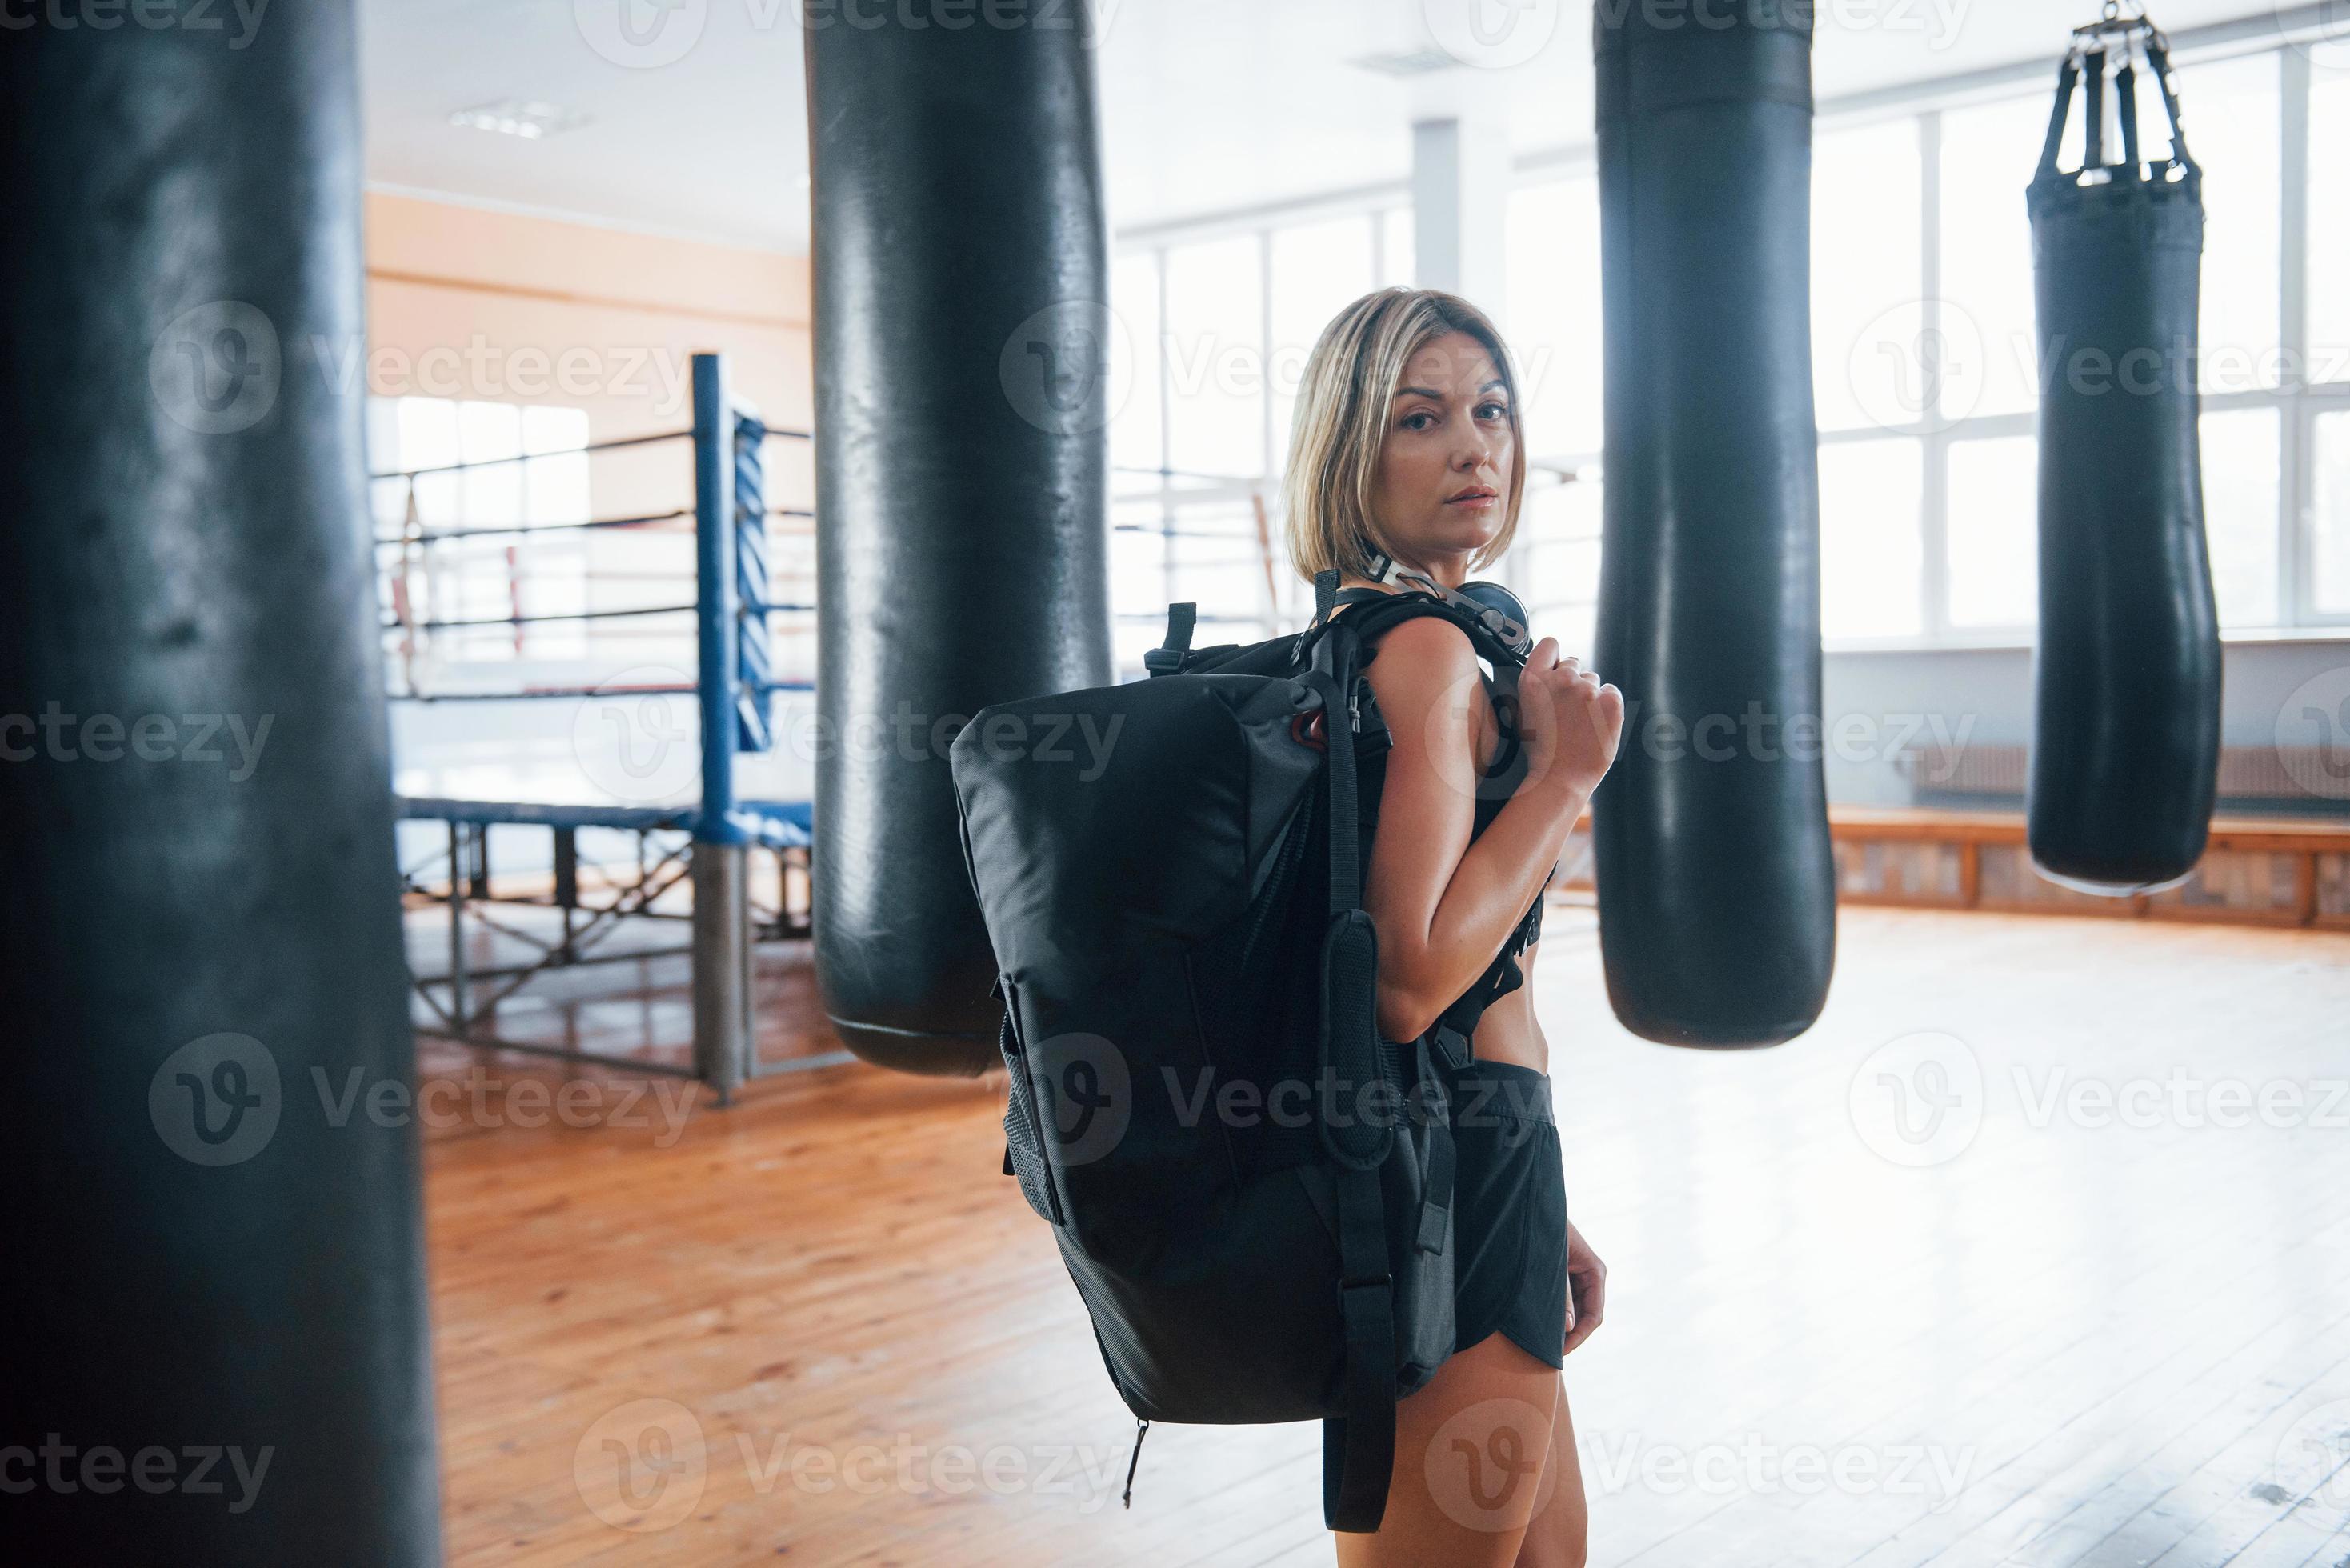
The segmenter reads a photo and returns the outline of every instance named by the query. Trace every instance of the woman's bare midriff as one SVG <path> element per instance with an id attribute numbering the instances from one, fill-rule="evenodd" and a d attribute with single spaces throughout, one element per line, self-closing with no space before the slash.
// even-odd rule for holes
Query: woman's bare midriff
<path id="1" fill-rule="evenodd" d="M 1492 1002 L 1482 1016 L 1471 1042 L 1471 1055 L 1477 1059 L 1514 1064 L 1545 1075 L 1548 1070 L 1548 1048 L 1532 1007 L 1533 982 L 1540 943 L 1539 939 L 1522 951 L 1517 960 L 1523 979 L 1521 985 Z M 1490 768 L 1500 740 L 1498 725 L 1488 696 L 1481 683 L 1477 685 L 1471 714 L 1482 768 Z M 1376 587 L 1368 582 L 1342 580 L 1341 587 Z M 1353 607 L 1343 604 L 1331 612 L 1335 616 Z"/>

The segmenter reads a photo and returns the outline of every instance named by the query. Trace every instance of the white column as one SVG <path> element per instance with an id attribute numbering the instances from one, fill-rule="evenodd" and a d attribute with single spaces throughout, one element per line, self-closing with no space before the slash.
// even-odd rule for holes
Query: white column
<path id="1" fill-rule="evenodd" d="M 1512 168 L 1505 119 L 1498 111 L 1419 120 L 1413 124 L 1412 192 L 1414 214 L 1415 284 L 1461 294 L 1498 321 L 1505 318 L 1503 249 L 1504 222 Z"/>

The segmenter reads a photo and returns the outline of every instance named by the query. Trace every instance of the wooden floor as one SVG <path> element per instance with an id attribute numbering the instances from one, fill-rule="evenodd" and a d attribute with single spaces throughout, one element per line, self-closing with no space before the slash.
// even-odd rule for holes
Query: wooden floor
<path id="1" fill-rule="evenodd" d="M 1881 909 L 1845 910 L 1833 1000 L 1817 1027 L 1775 1052 L 1716 1056 L 1638 1043 L 1607 1011 L 1590 911 L 1556 907 L 1547 919 L 1537 1002 L 1554 1049 L 1570 1211 L 1611 1267 L 1608 1320 L 1566 1367 L 1591 1498 L 1594 1563 L 1679 1566 L 2240 1563 L 2253 1568 L 2350 1564 L 2350 938 L 2338 934 Z M 857 1064 L 761 1083 L 728 1111 L 630 1091 L 643 1080 L 433 1047 L 425 1068 L 450 1084 L 427 1152 L 447 1540 L 453 1563 L 1294 1565 L 1334 1561 L 1318 1513 L 1318 1428 L 1153 1428 L 1128 1512 L 1118 1506 L 1134 1426 L 1113 1393 L 1047 1230 L 999 1172 L 1001 1084 L 909 1080 Z M 771 1055 L 828 1048 L 786 1026 L 810 1015 L 804 951 L 773 981 Z"/>

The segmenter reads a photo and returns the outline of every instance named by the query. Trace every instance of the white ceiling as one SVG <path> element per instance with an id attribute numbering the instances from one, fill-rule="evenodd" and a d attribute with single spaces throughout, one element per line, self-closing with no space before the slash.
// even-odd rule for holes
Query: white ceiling
<path id="1" fill-rule="evenodd" d="M 361 0 L 369 179 L 377 183 L 786 252 L 806 249 L 806 129 L 795 0 Z M 1405 177 L 1414 118 L 1485 104 L 1503 106 L 1518 155 L 1587 142 L 1591 127 L 1590 0 L 1095 0 L 1103 18 L 1099 74 L 1111 223 L 1125 229 Z M 2054 59 L 2071 25 L 2095 15 L 2095 0 L 1819 0 L 1814 85 L 1823 99 L 2022 60 Z M 499 99 L 539 99 L 590 116 L 587 124 L 536 141 L 451 125 L 451 112 Z M 1348 63 L 1367 55 L 1427 51 L 1435 28 L 1482 64 L 1400 79 Z M 2156 16 L 2169 30 L 2277 9 L 2258 0 L 2158 0 Z M 1509 27 L 1497 55 L 1482 55 L 1460 29 L 1471 6 Z M 624 5 L 641 29 L 633 47 L 613 29 Z M 933 0 L 860 0 L 922 12 Z"/>

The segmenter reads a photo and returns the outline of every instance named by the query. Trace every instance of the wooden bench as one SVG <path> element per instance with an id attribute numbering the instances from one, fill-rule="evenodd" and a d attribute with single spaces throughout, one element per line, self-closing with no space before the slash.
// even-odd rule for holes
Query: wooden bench
<path id="1" fill-rule="evenodd" d="M 2237 816 L 2214 818 L 2205 855 L 2189 882 L 2158 894 L 2107 898 L 2080 893 L 2040 877 L 2030 863 L 2024 815 L 2019 811 L 1835 805 L 1828 812 L 1840 901 L 1856 904 L 2293 926 L 2350 930 L 2350 822 Z M 1587 815 L 1569 839 L 1556 888 L 1595 891 Z"/>

